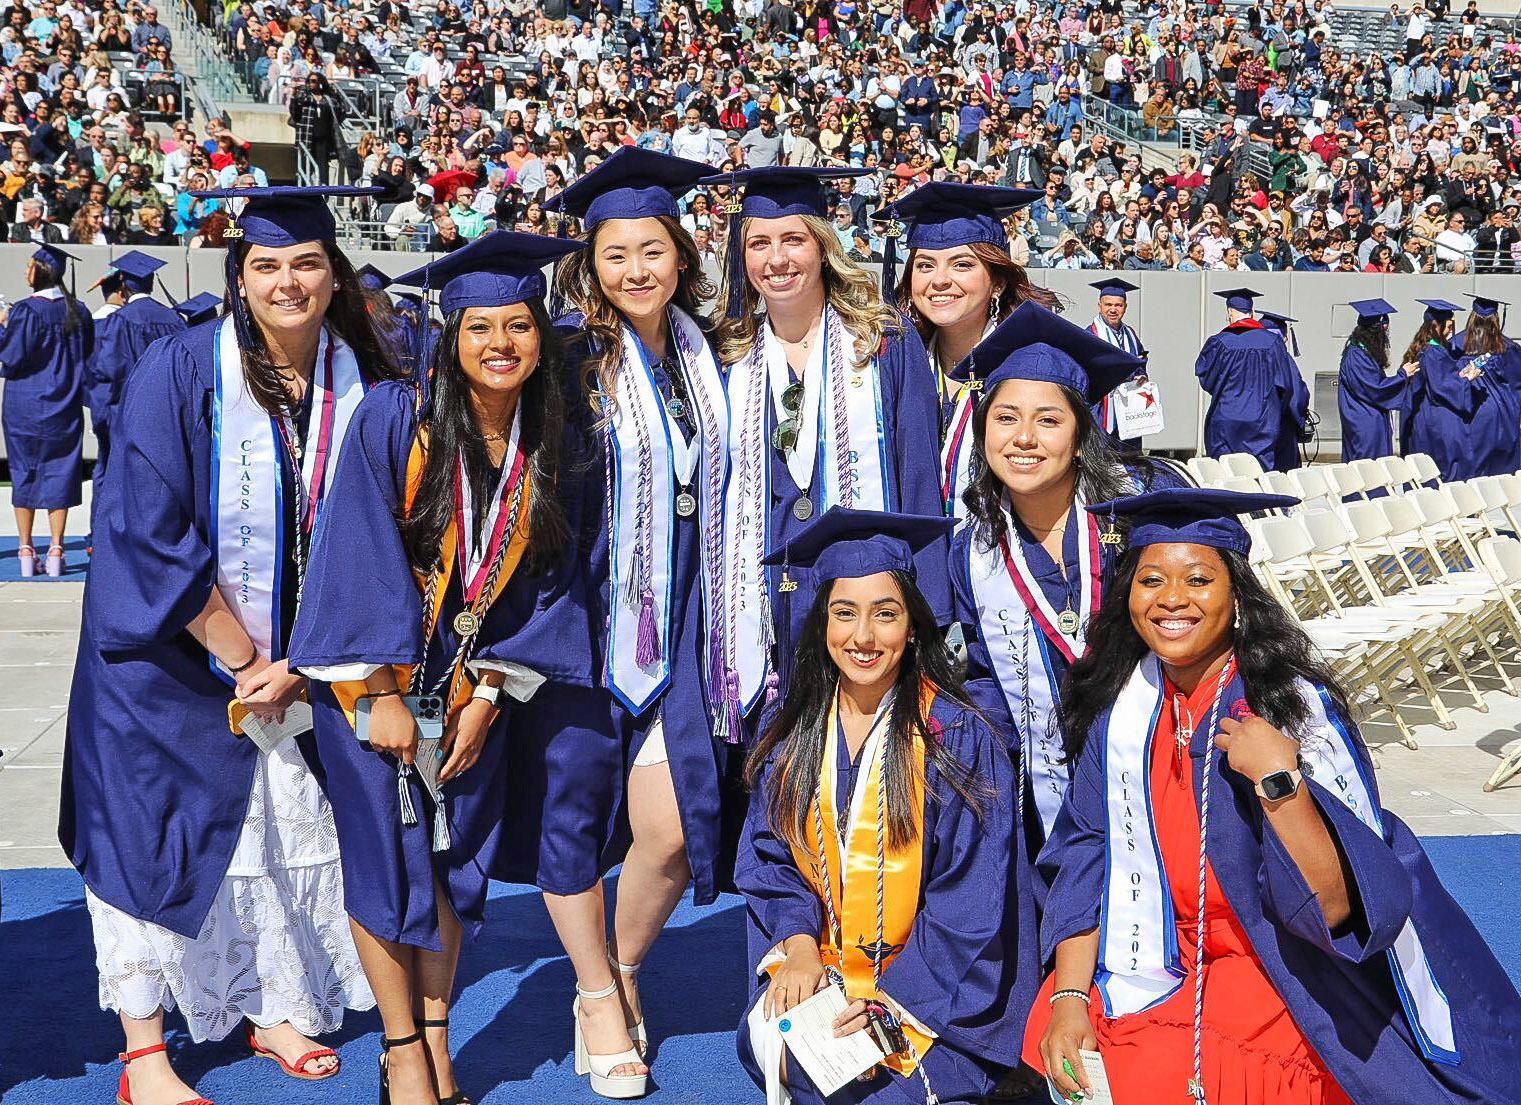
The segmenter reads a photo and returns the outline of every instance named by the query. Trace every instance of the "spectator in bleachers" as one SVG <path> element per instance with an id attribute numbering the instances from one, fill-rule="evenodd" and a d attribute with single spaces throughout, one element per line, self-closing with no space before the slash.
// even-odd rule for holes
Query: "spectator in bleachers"
<path id="1" fill-rule="evenodd" d="M 296 133 L 297 142 L 307 150 L 315 162 L 318 181 L 324 184 L 328 182 L 331 162 L 336 155 L 340 139 L 338 107 L 335 100 L 328 96 L 327 79 L 320 73 L 311 73 L 306 77 L 304 86 L 293 95 L 290 102 L 289 121 Z"/>

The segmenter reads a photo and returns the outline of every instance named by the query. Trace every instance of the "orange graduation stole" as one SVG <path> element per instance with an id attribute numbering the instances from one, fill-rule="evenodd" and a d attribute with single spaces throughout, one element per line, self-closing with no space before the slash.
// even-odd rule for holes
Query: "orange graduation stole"
<path id="1" fill-rule="evenodd" d="M 428 623 L 424 627 L 424 641 L 430 640 L 444 596 L 447 592 L 455 563 L 459 535 L 453 515 L 443 535 L 440 553 L 440 565 L 434 591 L 436 598 Z M 522 510 L 509 540 L 501 570 L 497 574 L 492 591 L 480 608 L 482 612 L 490 608 L 511 579 L 526 550 L 528 539 L 528 511 Z M 408 457 L 404 509 L 410 515 L 421 480 L 424 461 L 425 431 L 419 430 L 414 440 Z M 332 689 L 351 726 L 355 722 L 354 707 L 356 700 L 368 693 L 363 681 L 333 683 Z M 462 679 L 446 713 L 450 719 L 469 699 L 472 688 Z M 393 665 L 397 685 L 404 690 L 410 686 L 413 665 Z M 530 471 L 525 464 L 520 477 L 522 502 L 527 503 L 530 489 Z M 426 591 L 428 575 L 414 570 L 414 579 L 420 593 Z M 449 685 L 454 685 L 453 672 Z"/>
<path id="2" fill-rule="evenodd" d="M 865 759 L 853 796 L 845 845 L 845 873 L 842 877 L 838 829 L 840 822 L 835 804 L 838 727 L 838 698 L 827 716 L 817 808 L 822 825 L 829 887 L 839 930 L 826 932 L 820 946 L 821 961 L 840 970 L 850 999 L 877 998 L 872 954 L 878 937 L 877 868 L 879 823 L 884 830 L 881 935 L 884 969 L 906 945 L 919 905 L 923 874 L 924 742 L 919 733 L 914 733 L 910 808 L 915 831 L 909 843 L 898 849 L 886 841 L 881 785 L 886 737 L 886 723 L 875 727 L 861 753 Z M 792 845 L 794 862 L 823 902 L 827 887 L 812 834 L 803 847 Z M 902 1076 L 912 1074 L 917 1064 L 909 1053 L 887 1056 L 886 1065 Z M 922 1057 L 934 1041 L 905 1020 L 901 1027 Z M 920 685 L 920 710 L 927 718 L 936 688 L 926 681 Z"/>

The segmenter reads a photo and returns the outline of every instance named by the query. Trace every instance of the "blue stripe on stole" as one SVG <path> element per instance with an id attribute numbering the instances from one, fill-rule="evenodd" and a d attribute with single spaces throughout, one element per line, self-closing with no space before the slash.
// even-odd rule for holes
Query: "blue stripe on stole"
<path id="1" fill-rule="evenodd" d="M 275 440 L 275 476 L 274 480 L 275 518 L 274 576 L 271 603 L 270 661 L 277 661 L 283 657 L 282 607 L 283 577 L 285 568 L 284 551 L 284 533 L 287 517 L 284 507 L 284 488 L 281 437 L 275 416 L 269 416 L 270 431 Z M 299 462 L 292 458 L 293 479 L 298 482 L 304 479 Z"/>
<path id="2" fill-rule="evenodd" d="M 219 543 L 219 504 L 223 400 L 220 343 L 221 327 L 227 324 L 225 318 L 215 330 L 213 338 L 213 381 L 211 470 L 209 505 L 209 546 L 215 559 Z M 217 677 L 232 686 L 236 685 L 234 679 L 223 670 L 212 651 L 207 647 L 208 667 Z M 211 586 L 216 589 L 215 569 Z"/>
<path id="3" fill-rule="evenodd" d="M 870 373 L 874 396 L 877 448 L 879 456 L 879 466 L 884 494 L 883 505 L 885 510 L 893 511 L 901 507 L 900 496 L 892 475 L 893 467 L 889 465 L 887 451 L 879 359 L 875 354 L 870 361 Z"/>

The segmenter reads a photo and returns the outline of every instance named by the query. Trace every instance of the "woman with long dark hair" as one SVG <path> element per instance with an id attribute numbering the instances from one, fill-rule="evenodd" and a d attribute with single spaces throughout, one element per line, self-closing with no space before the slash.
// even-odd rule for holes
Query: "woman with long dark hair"
<path id="1" fill-rule="evenodd" d="M 1250 539 L 1237 514 L 1296 505 L 1294 498 L 1181 488 L 1093 506 L 1095 513 L 1129 517 L 1128 548 L 1089 632 L 1089 649 L 1063 684 L 1061 712 L 1073 783 L 1040 863 L 1051 884 L 1042 919 L 1042 955 L 1055 966 L 1030 1015 L 1024 1054 L 1067 1096 L 1090 1088 L 1079 1049 L 1099 1051 L 1115 1100 L 1180 1100 L 1251 1105 L 1293 1101 L 1313 1105 L 1516 1102 L 1515 1041 L 1521 1037 L 1521 997 L 1472 924 L 1441 885 L 1410 829 L 1380 807 L 1371 761 L 1352 719 L 1348 697 L 1293 616 L 1257 582 L 1249 563 Z"/>
<path id="2" fill-rule="evenodd" d="M 715 658 L 708 632 L 716 622 L 728 413 L 720 368 L 697 317 L 712 291 L 691 238 L 678 221 L 678 201 L 709 168 L 700 163 L 625 146 L 562 193 L 553 206 L 582 221 L 587 248 L 561 265 L 557 286 L 574 310 L 559 323 L 572 334 L 572 407 L 593 446 L 586 565 L 588 586 L 597 588 L 596 644 L 601 680 L 597 693 L 569 696 L 541 739 L 563 748 L 575 730 L 580 751 L 563 768 L 574 786 L 606 798 L 600 825 L 576 835 L 585 846 L 555 862 L 526 862 L 516 877 L 539 885 L 576 973 L 577 1072 L 590 1074 L 592 1090 L 605 1096 L 636 1096 L 647 1087 L 645 1023 L 636 974 L 689 881 L 697 904 L 710 904 L 729 877 L 720 864 L 720 797 L 732 747 L 714 727 Z M 621 870 L 610 945 L 601 880 L 608 819 L 624 794 L 632 840 Z"/>
<path id="3" fill-rule="evenodd" d="M 336 226 L 326 196 L 364 194 L 363 189 L 239 189 L 239 243 L 228 251 L 228 315 L 161 340 L 148 349 L 125 384 L 107 475 L 95 494 L 94 543 L 66 735 L 60 839 L 83 876 L 97 951 L 102 1005 L 119 1013 L 126 1036 L 119 1099 L 152 1103 L 195 1098 L 164 1055 L 163 1013 L 179 1007 L 196 1042 L 242 1031 L 254 1053 L 276 1060 L 291 1077 L 316 1080 L 337 1073 L 337 1057 L 309 1037 L 339 1028 L 344 1009 L 374 1006 L 343 914 L 344 886 L 331 810 L 320 787 L 304 680 L 289 663 L 289 647 L 315 518 L 335 505 L 334 470 L 366 385 L 396 374 L 368 323 L 354 270 L 335 244 Z"/>
<path id="4" fill-rule="evenodd" d="M 401 284 L 442 285 L 443 332 L 433 353 L 431 378 L 377 387 L 359 407 L 311 555 L 311 567 L 291 646 L 291 662 L 314 680 L 315 732 L 340 843 L 353 933 L 382 1018 L 381 1100 L 403 1105 L 464 1105 L 449 1055 L 448 1016 L 461 940 L 482 930 L 487 884 L 509 807 L 538 802 L 531 776 L 513 770 L 509 724 L 522 703 L 531 712 L 546 684 L 589 685 L 592 671 L 587 615 L 572 552 L 576 511 L 574 485 L 562 479 L 567 447 L 560 383 L 561 345 L 545 311 L 542 265 L 579 248 L 579 244 L 501 230 L 401 278 Z"/>
<path id="5" fill-rule="evenodd" d="M 939 418 L 933 378 L 922 342 L 909 320 L 882 296 L 878 279 L 849 259 L 826 215 L 825 182 L 863 174 L 865 169 L 771 167 L 712 177 L 709 182 L 744 189 L 740 212 L 730 217 L 724 276 L 725 317 L 718 330 L 718 356 L 728 368 L 730 473 L 724 526 L 722 722 L 731 734 L 758 723 L 761 701 L 783 690 L 795 657 L 794 640 L 805 609 L 795 601 L 785 566 L 762 567 L 765 550 L 781 546 L 813 516 L 835 506 L 925 515 L 944 512 L 938 471 Z M 919 560 L 919 585 L 942 621 L 950 621 L 943 548 L 926 550 Z"/>
<path id="6" fill-rule="evenodd" d="M 1466 479 L 1479 476 L 1512 474 L 1521 468 L 1521 349 L 1503 333 L 1500 310 L 1506 304 L 1493 298 L 1470 294 L 1473 304 L 1463 333 L 1454 339 L 1454 350 L 1460 355 L 1459 372 L 1485 395 L 1464 433 L 1464 450 L 1452 479 Z"/>
<path id="7" fill-rule="evenodd" d="M 1002 742 L 963 693 L 930 605 L 916 585 L 915 554 L 940 544 L 950 520 L 832 508 L 767 558 L 800 572 L 806 607 L 794 676 L 749 756 L 745 775 L 753 792 L 735 873 L 748 904 L 751 989 L 737 1043 L 741 1061 L 771 1102 L 822 1102 L 825 1096 L 783 1047 L 787 1011 L 829 986 L 843 990 L 833 1028 L 838 1036 L 869 1027 L 881 1044 L 881 1061 L 829 1101 L 910 1101 L 932 1090 L 941 1102 L 980 1101 L 1009 1060 L 1038 980 L 1033 902 L 1026 896 L 1004 904 L 1011 848 L 1023 848 L 1013 817 L 1011 770 Z"/>
<path id="8" fill-rule="evenodd" d="M 1418 369 L 1418 362 L 1407 362 L 1392 376 L 1387 374 L 1389 363 L 1389 318 L 1397 310 L 1381 298 L 1350 302 L 1359 319 L 1344 345 L 1338 376 L 1338 406 L 1341 428 L 1341 457 L 1344 462 L 1365 458 L 1377 458 L 1393 455 L 1391 415 L 1398 414 L 1403 423 L 1408 421 L 1410 413 L 1411 378 Z"/>
<path id="9" fill-rule="evenodd" d="M 1010 258 L 1002 217 L 1042 196 L 1041 191 L 931 182 L 877 212 L 875 218 L 905 221 L 908 225 L 904 240 L 908 250 L 903 277 L 898 281 L 891 260 L 883 265 L 883 288 L 912 320 L 926 347 L 937 390 L 941 415 L 941 488 L 946 514 L 961 520 L 967 515 L 961 497 L 967 482 L 973 445 L 969 424 L 976 394 L 964 374 L 965 358 L 1018 304 L 1030 299 L 1054 310 L 1059 305 L 1054 292 L 1032 285 L 1024 269 Z"/>
<path id="10" fill-rule="evenodd" d="M 1054 719 L 1057 688 L 1069 667 L 1084 651 L 1086 627 L 1111 574 L 1115 536 L 1105 532 L 1083 506 L 1156 486 L 1174 486 L 1180 481 L 1171 471 L 1142 458 L 1123 464 L 1093 415 L 1091 405 L 1140 367 L 1139 359 L 1033 303 L 1018 308 L 970 354 L 969 376 L 984 383 L 972 420 L 974 451 L 965 503 L 969 523 L 953 538 L 950 564 L 957 619 L 966 630 L 969 690 L 1006 740 L 1022 776 L 1015 793 L 1023 830 L 1033 845 L 1024 858 L 1027 867 L 1052 829 L 1068 780 Z"/>
<path id="11" fill-rule="evenodd" d="M 6 382 L 0 414 L 12 484 L 12 503 L 17 525 L 20 575 L 33 577 L 38 559 L 32 541 L 36 510 L 46 511 L 50 538 L 43 566 L 48 576 L 63 574 L 65 557 L 63 544 L 68 509 L 82 504 L 83 372 L 94 348 L 94 328 L 90 312 L 63 286 L 71 256 L 54 245 L 41 245 L 28 260 L 25 277 L 32 294 L 0 312 L 0 377 Z"/>
<path id="12" fill-rule="evenodd" d="M 1402 435 L 1401 447 L 1405 454 L 1425 453 L 1433 458 L 1444 480 L 1463 478 L 1474 443 L 1469 439 L 1470 428 L 1489 397 L 1487 390 L 1474 381 L 1478 371 L 1463 368 L 1453 347 L 1454 315 L 1462 306 L 1442 299 L 1417 299 L 1425 307 L 1422 322 L 1406 350 L 1403 362 L 1419 364 L 1418 370 L 1411 378 L 1411 406 L 1408 434 Z"/>

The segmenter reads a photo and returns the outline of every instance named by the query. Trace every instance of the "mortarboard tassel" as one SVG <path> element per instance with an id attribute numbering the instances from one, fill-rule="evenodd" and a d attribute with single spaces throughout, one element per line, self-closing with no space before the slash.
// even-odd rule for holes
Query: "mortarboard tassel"
<path id="1" fill-rule="evenodd" d="M 656 664 L 661 658 L 660 638 L 656 628 L 654 610 L 654 594 L 647 586 L 640 596 L 640 607 L 637 630 L 635 661 L 641 668 Z"/>
<path id="2" fill-rule="evenodd" d="M 413 369 L 418 399 L 418 414 L 420 419 L 427 417 L 431 409 L 430 367 L 427 361 L 427 334 L 431 323 L 429 271 L 424 267 L 420 299 L 419 318 L 413 332 L 412 349 Z"/>
<path id="3" fill-rule="evenodd" d="M 445 796 L 440 794 L 435 807 L 434 816 L 433 835 L 431 847 L 432 852 L 439 853 L 447 851 L 452 845 L 447 819 L 446 802 Z"/>
<path id="4" fill-rule="evenodd" d="M 1297 341 L 1297 337 L 1292 326 L 1288 326 L 1288 332 L 1291 346 L 1294 357 L 1299 357 L 1300 351 Z"/>
<path id="5" fill-rule="evenodd" d="M 402 824 L 409 827 L 417 824 L 418 820 L 412 800 L 410 790 L 409 780 L 412 770 L 410 765 L 403 763 L 398 766 L 397 782 L 398 800 Z"/>
<path id="6" fill-rule="evenodd" d="M 551 265 L 550 278 L 550 294 L 547 306 L 547 313 L 552 321 L 556 321 L 565 313 L 566 304 L 559 280 L 559 262 L 557 261 Z M 568 216 L 562 214 L 556 219 L 555 230 L 555 238 L 564 240 L 570 238 L 566 221 Z"/>
<path id="7" fill-rule="evenodd" d="M 234 330 L 240 349 L 247 349 L 252 347 L 251 327 L 246 303 L 238 293 L 238 263 L 235 244 L 229 244 L 226 248 L 226 271 L 228 310 L 233 322 Z"/>
<path id="8" fill-rule="evenodd" d="M 725 316 L 731 320 L 739 320 L 743 315 L 743 291 L 746 279 L 743 257 L 742 202 L 734 186 L 731 182 L 731 196 L 725 207 L 728 220 L 725 263 L 728 292 Z"/>
<path id="9" fill-rule="evenodd" d="M 897 248 L 897 240 L 902 231 L 901 224 L 895 219 L 890 219 L 885 232 L 886 238 L 884 249 L 881 276 L 881 293 L 884 301 L 889 304 L 894 304 L 896 300 L 897 268 L 898 263 Z"/>

